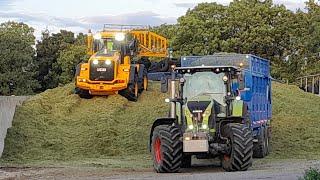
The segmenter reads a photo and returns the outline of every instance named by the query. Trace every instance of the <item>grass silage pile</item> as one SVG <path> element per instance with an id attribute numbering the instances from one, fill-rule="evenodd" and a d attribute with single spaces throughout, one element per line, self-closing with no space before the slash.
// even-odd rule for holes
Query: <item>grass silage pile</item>
<path id="1" fill-rule="evenodd" d="M 74 85 L 69 85 L 46 91 L 33 97 L 24 103 L 16 112 L 13 123 L 13 127 L 9 129 L 5 143 L 5 149 L 2 158 L 2 162 L 11 162 L 21 163 L 33 161 L 58 160 L 76 160 L 86 158 L 101 158 L 111 156 L 127 156 L 141 154 L 147 154 L 147 145 L 150 128 L 155 118 L 163 116 L 167 114 L 168 106 L 164 102 L 165 94 L 161 94 L 158 90 L 160 87 L 156 84 L 150 84 L 150 91 L 145 91 L 139 98 L 139 102 L 130 102 L 119 95 L 104 97 L 95 97 L 89 100 L 80 98 L 73 93 Z"/>
<path id="2" fill-rule="evenodd" d="M 284 158 L 307 158 L 309 159 L 320 158 L 320 97 L 312 94 L 304 92 L 295 86 L 291 85 L 290 86 L 277 83 L 273 83 L 273 87 L 272 96 L 273 102 L 272 143 L 273 147 L 271 157 Z"/>
<path id="3" fill-rule="evenodd" d="M 167 115 L 168 106 L 164 101 L 166 95 L 159 92 L 159 84 L 151 83 L 150 90 L 143 93 L 139 98 L 139 102 L 130 102 L 121 96 L 97 97 L 89 100 L 81 99 L 73 93 L 73 84 L 46 91 L 33 97 L 24 103 L 16 112 L 13 123 L 13 127 L 9 129 L 5 144 L 5 148 L 1 162 L 7 164 L 21 164 L 40 161 L 56 161 L 63 162 L 80 160 L 89 158 L 91 162 L 97 160 L 112 157 L 117 160 L 123 158 L 137 163 L 125 167 L 140 165 L 142 161 L 149 165 L 152 163 L 148 161 L 150 157 L 147 150 L 150 128 L 155 118 Z M 273 83 L 273 135 L 272 139 L 273 151 L 270 157 L 279 158 L 311 158 L 320 157 L 320 97 L 302 92 L 296 87 Z M 119 161 L 107 162 L 107 166 L 118 163 Z M 140 156 L 136 157 L 137 154 L 148 158 L 141 160 Z"/>

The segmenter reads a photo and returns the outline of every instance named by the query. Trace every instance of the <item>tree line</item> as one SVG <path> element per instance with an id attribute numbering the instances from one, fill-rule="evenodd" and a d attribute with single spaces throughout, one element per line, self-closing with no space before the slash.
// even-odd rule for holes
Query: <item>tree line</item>
<path id="1" fill-rule="evenodd" d="M 220 52 L 249 53 L 263 57 L 271 61 L 272 69 L 272 76 L 279 79 L 284 78 L 294 81 L 296 77 L 307 74 L 320 73 L 320 6 L 313 0 L 308 1 L 304 9 L 293 12 L 289 10 L 283 5 L 275 5 L 272 0 L 235 0 L 227 6 L 216 3 L 201 3 L 179 18 L 176 24 L 171 25 L 165 24 L 152 28 L 152 30 L 168 38 L 173 49 L 175 57 L 186 55 L 205 55 Z M 41 39 L 35 43 L 34 29 L 23 23 L 12 22 L 0 23 L 0 95 L 23 95 L 36 93 L 68 83 L 73 80 L 76 64 L 88 60 L 86 53 L 86 35 L 81 33 L 76 36 L 73 32 L 62 30 L 56 33 L 43 32 Z"/>
<path id="2" fill-rule="evenodd" d="M 272 69 L 272 76 L 279 79 L 284 78 L 288 79 L 292 82 L 299 76 L 307 74 L 320 73 L 320 6 L 313 0 L 309 0 L 306 4 L 305 9 L 300 9 L 295 12 L 289 10 L 283 5 L 275 5 L 272 0 L 234 0 L 228 7 L 217 3 L 204 3 L 198 4 L 194 9 L 189 9 L 185 15 L 179 18 L 177 24 L 171 25 L 164 24 L 158 27 L 154 28 L 155 31 L 169 38 L 171 46 L 174 50 L 175 56 L 188 55 L 205 55 L 220 52 L 248 53 L 260 56 L 271 61 Z"/>
<path id="3" fill-rule="evenodd" d="M 41 40 L 35 42 L 34 29 L 23 23 L 13 22 L 0 23 L 0 95 L 27 95 L 41 92 L 47 89 L 54 88 L 61 84 L 72 82 L 75 71 L 75 66 L 80 62 L 87 60 L 86 52 L 85 35 L 81 33 L 76 36 L 73 32 L 62 30 L 60 32 L 51 34 L 46 31 L 42 33 Z"/>

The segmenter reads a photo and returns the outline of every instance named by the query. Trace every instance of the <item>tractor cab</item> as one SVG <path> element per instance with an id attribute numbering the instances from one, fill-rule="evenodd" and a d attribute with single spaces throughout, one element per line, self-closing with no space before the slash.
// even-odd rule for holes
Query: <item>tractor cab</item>
<path id="1" fill-rule="evenodd" d="M 176 112 L 181 112 L 178 116 L 180 122 L 185 121 L 185 132 L 197 132 L 201 131 L 214 133 L 216 131 L 215 122 L 219 119 L 242 116 L 243 101 L 241 99 L 239 86 L 243 83 L 241 74 L 238 67 L 230 66 L 202 66 L 198 67 L 183 67 L 175 68 L 175 72 L 180 76 L 179 83 L 179 87 L 177 90 L 179 95 L 178 99 L 182 100 L 176 104 Z"/>

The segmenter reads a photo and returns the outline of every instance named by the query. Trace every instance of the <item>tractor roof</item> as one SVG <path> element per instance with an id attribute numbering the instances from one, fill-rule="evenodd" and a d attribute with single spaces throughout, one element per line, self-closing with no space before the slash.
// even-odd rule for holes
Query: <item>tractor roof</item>
<path id="1" fill-rule="evenodd" d="M 211 71 L 218 74 L 218 73 L 225 72 L 236 72 L 240 70 L 240 68 L 235 66 L 196 66 L 192 67 L 176 67 L 175 70 L 176 72 L 184 74 L 185 73 L 189 73 L 202 72 Z"/>

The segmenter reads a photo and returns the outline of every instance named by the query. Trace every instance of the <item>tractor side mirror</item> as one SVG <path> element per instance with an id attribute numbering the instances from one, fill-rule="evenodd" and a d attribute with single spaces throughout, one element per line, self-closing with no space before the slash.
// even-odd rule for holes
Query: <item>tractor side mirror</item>
<path id="1" fill-rule="evenodd" d="M 252 97 L 252 89 L 253 79 L 251 74 L 250 73 L 242 72 L 239 76 L 239 88 L 241 99 L 244 101 L 251 101 Z"/>
<path id="2" fill-rule="evenodd" d="M 167 93 L 168 91 L 168 79 L 166 78 L 162 78 L 161 81 L 161 92 L 163 93 Z"/>

